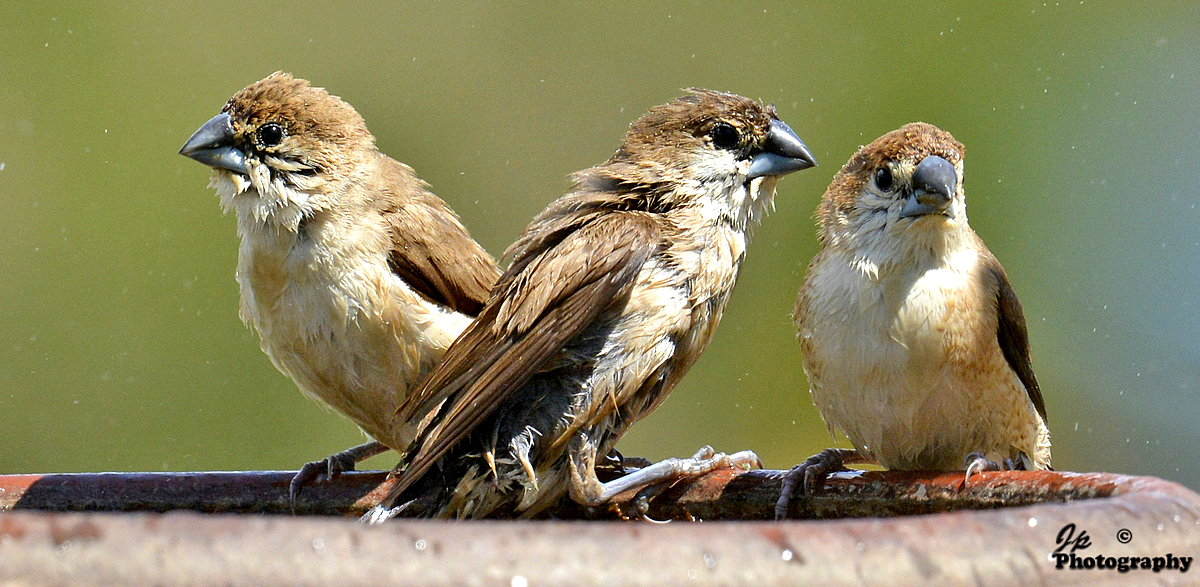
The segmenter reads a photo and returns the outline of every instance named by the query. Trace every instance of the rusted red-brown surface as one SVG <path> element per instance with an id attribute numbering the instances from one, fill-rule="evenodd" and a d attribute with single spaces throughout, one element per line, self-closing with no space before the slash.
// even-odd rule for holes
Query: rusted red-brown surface
<path id="1" fill-rule="evenodd" d="M 467 523 L 402 520 L 372 528 L 347 517 L 212 515 L 195 512 L 284 513 L 289 473 L 239 473 L 0 476 L 0 510 L 13 510 L 0 515 L 0 583 L 163 584 L 314 584 L 479 585 L 704 584 L 1035 584 L 1200 583 L 1200 570 L 1057 570 L 1051 556 L 1063 528 L 1073 523 L 1075 537 L 1086 531 L 1091 547 L 1078 549 L 1076 556 L 1146 557 L 1195 556 L 1200 552 L 1200 496 L 1177 484 L 1153 478 L 1100 474 L 1001 472 L 978 475 L 965 484 L 962 475 L 878 472 L 831 480 L 819 496 L 793 500 L 793 513 L 806 521 L 715 521 L 721 519 L 764 519 L 771 516 L 781 471 L 721 472 L 664 492 L 652 502 L 649 516 L 660 519 L 701 519 L 709 522 L 660 524 L 606 521 L 499 521 Z M 371 503 L 382 474 L 360 473 L 308 488 L 298 504 L 298 511 L 355 516 Z M 585 511 L 566 504 L 554 513 L 560 517 L 618 517 L 619 511 Z"/>
<path id="2" fill-rule="evenodd" d="M 183 509 L 209 513 L 294 513 L 298 515 L 360 515 L 377 502 L 389 486 L 384 472 L 347 473 L 334 482 L 317 483 L 306 488 L 293 506 L 287 496 L 293 472 L 203 472 L 199 473 L 101 473 L 25 475 L 0 475 L 0 509 L 32 509 L 58 511 L 142 511 L 161 512 Z M 829 481 L 817 495 L 793 500 L 790 517 L 805 519 L 893 516 L 936 513 L 964 509 L 981 509 L 1121 496 L 1135 491 L 1149 480 L 1119 475 L 1013 471 L 976 474 L 968 484 L 961 473 L 881 472 L 842 473 Z M 770 519 L 780 487 L 781 470 L 741 471 L 725 469 L 689 482 L 680 482 L 651 501 L 648 513 L 651 518 L 693 520 Z M 551 514 L 559 519 L 619 517 L 633 513 L 627 509 L 586 510 L 566 501 Z"/>

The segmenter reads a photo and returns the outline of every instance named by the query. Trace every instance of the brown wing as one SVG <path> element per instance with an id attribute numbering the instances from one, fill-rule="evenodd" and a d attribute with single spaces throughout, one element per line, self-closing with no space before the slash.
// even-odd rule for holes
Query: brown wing
<path id="1" fill-rule="evenodd" d="M 438 199 L 426 206 L 408 206 L 395 211 L 389 217 L 393 246 L 388 260 L 391 270 L 423 295 L 436 302 L 470 316 L 478 315 L 500 273 L 494 259 L 475 242 L 451 211 Z"/>
<path id="2" fill-rule="evenodd" d="M 431 425 L 417 438 L 408 464 L 390 495 L 398 496 L 454 446 L 497 409 L 516 390 L 520 388 L 571 339 L 585 330 L 606 308 L 627 295 L 645 261 L 656 251 L 657 226 L 648 215 L 634 212 L 611 212 L 588 218 L 585 223 L 547 239 L 534 239 L 539 249 L 527 251 L 501 279 L 497 294 L 448 350 L 441 363 L 406 404 L 398 412 L 398 421 L 407 421 L 435 405 L 443 405 Z"/>
<path id="3" fill-rule="evenodd" d="M 1043 397 L 1032 368 L 1028 335 L 1022 307 L 1000 263 L 989 254 L 986 261 L 986 271 L 995 280 L 997 296 L 998 324 L 997 334 L 999 345 L 1006 360 L 1019 377 L 1038 413 L 1046 420 L 1047 416 Z"/>
<path id="4" fill-rule="evenodd" d="M 416 177 L 411 168 L 379 153 L 377 161 L 381 168 L 380 179 L 375 188 L 390 204 L 384 212 L 392 247 L 387 258 L 391 270 L 428 299 L 470 316 L 478 315 L 500 273 L 495 260 L 473 239 L 454 213 L 444 202 L 429 191 L 426 184 Z"/>

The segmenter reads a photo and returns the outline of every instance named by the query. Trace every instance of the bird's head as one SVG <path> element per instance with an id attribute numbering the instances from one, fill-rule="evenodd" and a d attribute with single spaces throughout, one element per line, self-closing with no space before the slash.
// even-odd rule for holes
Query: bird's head
<path id="1" fill-rule="evenodd" d="M 776 115 L 774 108 L 737 95 L 693 88 L 684 95 L 666 104 L 654 107 L 630 125 L 620 149 L 601 169 L 627 184 L 642 185 L 670 184 L 683 188 L 672 192 L 689 198 L 699 194 L 722 195 L 732 200 L 717 203 L 736 208 L 758 201 L 769 201 L 778 177 L 817 165 L 803 141 Z"/>
<path id="2" fill-rule="evenodd" d="M 903 248 L 897 244 L 909 243 L 917 247 L 927 247 L 967 229 L 966 206 L 962 184 L 964 147 L 948 133 L 930 124 L 916 121 L 886 134 L 858 150 L 834 178 L 817 210 L 821 241 L 827 246 L 847 247 L 864 257 L 881 257 L 881 251 Z"/>
<path id="3" fill-rule="evenodd" d="M 179 153 L 213 168 L 212 186 L 218 190 L 225 208 L 248 214 L 258 222 L 273 223 L 294 228 L 301 217 L 330 206 L 342 183 L 352 181 L 360 159 L 374 151 L 374 140 L 361 117 L 352 106 L 325 91 L 287 73 L 278 72 L 248 86 L 233 96 L 218 115 L 209 120 L 188 139 Z"/>

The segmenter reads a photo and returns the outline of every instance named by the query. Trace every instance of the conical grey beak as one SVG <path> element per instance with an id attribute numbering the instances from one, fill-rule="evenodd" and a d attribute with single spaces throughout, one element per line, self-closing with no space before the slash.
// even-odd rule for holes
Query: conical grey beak
<path id="1" fill-rule="evenodd" d="M 211 167 L 228 170 L 238 173 L 249 175 L 244 152 L 234 146 L 233 140 L 234 136 L 230 115 L 221 113 L 208 121 L 192 135 L 178 153 Z"/>
<path id="2" fill-rule="evenodd" d="M 919 163 L 913 172 L 913 192 L 908 198 L 901 212 L 901 217 L 910 217 L 931 214 L 946 213 L 957 187 L 957 175 L 954 165 L 940 156 L 930 155 Z"/>
<path id="3" fill-rule="evenodd" d="M 787 124 L 777 119 L 772 119 L 763 151 L 754 156 L 747 174 L 748 180 L 766 176 L 781 176 L 796 171 L 816 166 L 816 162 L 806 146 Z"/>

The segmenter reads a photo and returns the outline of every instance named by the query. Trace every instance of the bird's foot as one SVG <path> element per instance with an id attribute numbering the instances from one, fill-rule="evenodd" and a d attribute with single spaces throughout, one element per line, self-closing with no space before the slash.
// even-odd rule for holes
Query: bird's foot
<path id="1" fill-rule="evenodd" d="M 856 450 L 848 449 L 829 448 L 807 459 L 784 474 L 780 495 L 775 506 L 775 514 L 776 520 L 781 520 L 787 517 L 791 497 L 799 484 L 801 493 L 807 496 L 819 491 L 825 484 L 826 478 L 829 474 L 847 470 L 845 466 L 847 461 L 857 461 L 859 456 Z"/>
<path id="2" fill-rule="evenodd" d="M 1000 463 L 987 459 L 982 452 L 972 452 L 965 457 L 964 465 L 966 469 L 964 482 L 969 483 L 972 475 L 986 471 L 1019 470 L 1024 469 L 1023 463 L 1019 461 L 1015 461 L 1011 458 L 1006 458 Z"/>
<path id="3" fill-rule="evenodd" d="M 289 485 L 289 497 L 293 507 L 304 486 L 320 480 L 334 480 L 342 473 L 355 470 L 356 463 L 389 450 L 386 446 L 376 441 L 371 441 L 332 455 L 323 459 L 306 463 L 293 478 Z"/>
<path id="4" fill-rule="evenodd" d="M 669 458 L 639 469 L 612 481 L 602 484 L 602 490 L 592 501 L 592 505 L 597 505 L 611 501 L 616 496 L 630 490 L 639 490 L 638 495 L 634 498 L 635 506 L 644 517 L 649 505 L 649 501 L 679 479 L 698 477 L 721 468 L 740 468 L 753 469 L 762 468 L 762 463 L 758 456 L 751 451 L 742 451 L 732 454 L 716 453 L 711 447 L 707 446 L 702 448 L 690 458 Z"/>

